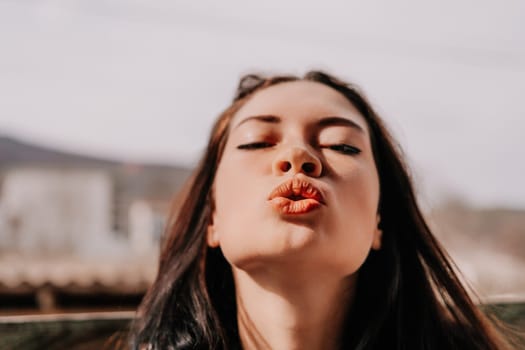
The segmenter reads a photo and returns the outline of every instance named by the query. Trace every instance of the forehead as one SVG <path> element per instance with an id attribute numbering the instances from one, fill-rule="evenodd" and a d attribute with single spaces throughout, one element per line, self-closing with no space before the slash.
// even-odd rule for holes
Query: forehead
<path id="1" fill-rule="evenodd" d="M 273 115 L 284 119 L 291 118 L 298 118 L 305 121 L 318 117 L 336 116 L 349 119 L 361 126 L 363 130 L 367 130 L 367 124 L 364 118 L 347 98 L 337 91 L 321 83 L 309 81 L 296 81 L 283 83 L 268 87 L 255 93 L 237 112 L 234 117 L 231 125 L 235 126 L 245 119 L 255 115 Z"/>

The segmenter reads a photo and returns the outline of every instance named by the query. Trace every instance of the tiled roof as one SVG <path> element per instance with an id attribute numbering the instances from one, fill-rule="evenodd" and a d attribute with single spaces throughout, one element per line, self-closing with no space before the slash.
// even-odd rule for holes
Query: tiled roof
<path id="1" fill-rule="evenodd" d="M 8 258 L 0 256 L 0 289 L 4 290 L 29 289 L 36 289 L 43 286 L 51 286 L 59 289 L 63 288 L 88 289 L 95 287 L 101 287 L 112 290 L 140 292 L 146 289 L 148 285 L 152 283 L 156 272 L 156 259 L 151 258 L 145 259 L 134 258 L 118 259 L 92 259 L 84 260 L 76 258 L 67 258 L 57 259 L 12 257 Z"/>

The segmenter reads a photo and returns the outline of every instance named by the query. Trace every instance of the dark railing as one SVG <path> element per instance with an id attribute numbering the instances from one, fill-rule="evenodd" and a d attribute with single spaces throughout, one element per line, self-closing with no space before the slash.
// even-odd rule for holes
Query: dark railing
<path id="1" fill-rule="evenodd" d="M 6 316 L 0 317 L 0 349 L 33 350 L 41 349 L 56 350 L 90 350 L 113 349 L 118 340 L 125 341 L 126 333 L 134 316 L 133 310 L 123 312 L 102 312 L 48 315 Z M 491 304 L 484 308 L 515 329 L 525 331 L 525 301 Z"/>
<path id="2" fill-rule="evenodd" d="M 95 312 L 93 313 L 42 315 L 20 316 L 8 316 L 0 317 L 0 350 L 7 350 L 38 350 L 42 349 L 55 350 L 91 350 L 114 349 L 117 341 L 125 341 L 126 334 L 135 312 Z"/>

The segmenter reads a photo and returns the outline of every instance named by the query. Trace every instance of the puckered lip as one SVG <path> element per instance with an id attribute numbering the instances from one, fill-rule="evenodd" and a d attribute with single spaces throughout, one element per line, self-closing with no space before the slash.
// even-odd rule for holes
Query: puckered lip
<path id="1" fill-rule="evenodd" d="M 278 185 L 274 190 L 272 190 L 267 199 L 270 200 L 281 197 L 286 198 L 293 201 L 298 201 L 304 199 L 312 199 L 322 204 L 326 204 L 323 196 L 321 190 L 314 185 L 308 178 L 298 177 L 296 176 Z"/>

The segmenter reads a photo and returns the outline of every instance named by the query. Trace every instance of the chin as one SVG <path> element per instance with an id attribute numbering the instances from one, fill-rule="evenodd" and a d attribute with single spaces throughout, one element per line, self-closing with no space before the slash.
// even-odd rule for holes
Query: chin
<path id="1" fill-rule="evenodd" d="M 298 225 L 294 225 L 283 230 L 269 232 L 261 232 L 253 237 L 249 243 L 242 246 L 230 247 L 233 249 L 227 249 L 227 246 L 223 246 L 223 254 L 231 265 L 243 270 L 248 270 L 254 268 L 267 267 L 269 264 L 290 261 L 295 261 L 303 258 L 315 249 L 318 236 L 316 232 L 311 228 Z M 256 236 L 264 239 L 255 239 Z"/>
<path id="2" fill-rule="evenodd" d="M 281 233 L 282 237 L 278 237 L 280 238 L 279 246 L 277 248 L 281 250 L 281 254 L 291 253 L 298 252 L 308 249 L 314 245 L 318 238 L 318 234 L 311 227 L 299 225 L 295 225 L 294 227 L 290 227 L 286 232 Z"/>

